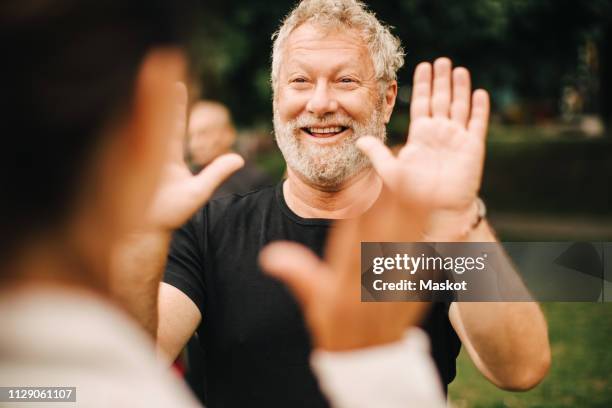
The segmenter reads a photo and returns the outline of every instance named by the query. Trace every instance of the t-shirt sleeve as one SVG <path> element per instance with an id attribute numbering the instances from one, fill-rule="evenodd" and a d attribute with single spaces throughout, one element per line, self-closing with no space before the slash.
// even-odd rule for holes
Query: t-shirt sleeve
<path id="1" fill-rule="evenodd" d="M 195 303 L 202 314 L 205 297 L 204 266 L 203 248 L 205 231 L 204 218 L 205 209 L 201 209 L 196 215 L 180 228 L 174 232 L 170 245 L 163 281 L 175 287 L 184 293 Z"/>

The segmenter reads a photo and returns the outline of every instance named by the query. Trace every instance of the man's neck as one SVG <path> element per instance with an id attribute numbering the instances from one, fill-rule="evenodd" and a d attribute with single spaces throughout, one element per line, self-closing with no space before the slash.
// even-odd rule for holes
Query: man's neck
<path id="1" fill-rule="evenodd" d="M 283 186 L 283 192 L 285 200 L 290 209 L 299 216 L 303 218 L 341 219 L 354 218 L 368 210 L 379 197 L 382 187 L 382 181 L 372 168 L 368 168 L 359 173 L 331 192 L 308 182 L 288 168 L 288 177 Z"/>

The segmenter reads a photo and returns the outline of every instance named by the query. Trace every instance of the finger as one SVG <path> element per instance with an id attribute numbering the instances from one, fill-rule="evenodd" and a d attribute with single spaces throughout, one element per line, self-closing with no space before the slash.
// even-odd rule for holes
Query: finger
<path id="1" fill-rule="evenodd" d="M 386 184 L 394 184 L 395 170 L 397 166 L 397 160 L 390 150 L 380 139 L 370 136 L 365 136 L 358 139 L 357 143 L 357 147 L 368 157 L 377 173 L 378 173 Z"/>
<path id="2" fill-rule="evenodd" d="M 486 137 L 489 119 L 490 107 L 489 95 L 484 89 L 478 89 L 473 93 L 472 102 L 472 107 L 469 124 L 468 125 L 468 132 L 473 135 L 482 139 Z"/>
<path id="3" fill-rule="evenodd" d="M 430 113 L 431 97 L 431 87 L 432 69 L 431 64 L 424 62 L 418 65 L 415 70 L 413 82 L 412 98 L 410 108 L 410 113 L 412 121 L 420 117 L 428 117 L 432 114 Z"/>
<path id="4" fill-rule="evenodd" d="M 469 71 L 462 67 L 453 69 L 452 86 L 451 119 L 465 128 L 467 125 L 469 114 L 471 91 L 471 84 Z"/>
<path id="5" fill-rule="evenodd" d="M 264 272 L 280 280 L 286 284 L 297 299 L 303 306 L 307 307 L 310 302 L 318 296 L 319 288 L 323 287 L 323 283 L 328 274 L 324 274 L 327 267 L 312 251 L 299 244 L 291 242 L 277 242 L 268 245 L 261 252 L 259 256 L 259 262 Z"/>
<path id="6" fill-rule="evenodd" d="M 175 86 L 175 104 L 176 102 L 174 117 L 174 124 L 169 145 L 170 153 L 172 161 L 177 162 L 183 162 L 185 137 L 187 114 L 188 93 L 185 84 L 181 82 L 177 82 Z"/>
<path id="7" fill-rule="evenodd" d="M 431 101 L 432 116 L 437 117 L 448 117 L 450 108 L 451 96 L 451 70 L 452 66 L 451 61 L 447 58 L 439 58 L 434 63 L 433 91 Z"/>
<path id="8" fill-rule="evenodd" d="M 195 199 L 200 203 L 203 203 L 209 199 L 217 188 L 221 184 L 233 173 L 244 165 L 244 159 L 236 153 L 229 153 L 217 157 L 214 161 L 209 164 L 199 173 L 191 179 L 193 184 L 193 190 L 196 195 Z"/>

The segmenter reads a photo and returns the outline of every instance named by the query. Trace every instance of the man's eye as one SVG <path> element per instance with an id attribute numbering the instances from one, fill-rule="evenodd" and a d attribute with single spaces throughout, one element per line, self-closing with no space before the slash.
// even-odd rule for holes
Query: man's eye
<path id="1" fill-rule="evenodd" d="M 305 83 L 306 81 L 306 79 L 301 77 L 297 78 L 296 78 L 291 81 L 291 82 L 296 83 Z"/>
<path id="2" fill-rule="evenodd" d="M 341 78 L 340 81 L 342 83 L 351 83 L 356 82 L 351 78 Z"/>

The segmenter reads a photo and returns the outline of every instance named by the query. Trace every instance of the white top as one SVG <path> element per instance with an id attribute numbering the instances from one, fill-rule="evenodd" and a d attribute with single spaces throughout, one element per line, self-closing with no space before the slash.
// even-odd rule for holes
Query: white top
<path id="1" fill-rule="evenodd" d="M 53 289 L 23 291 L 0 300 L 0 386 L 45 386 L 76 387 L 76 403 L 0 403 L 0 406 L 17 408 L 51 406 L 55 408 L 96 407 L 199 407 L 200 405 L 176 375 L 156 359 L 152 341 L 119 309 L 105 300 L 84 292 Z"/>
<path id="2" fill-rule="evenodd" d="M 48 288 L 24 291 L 0 299 L 0 386 L 76 387 L 76 403 L 51 402 L 54 408 L 96 407 L 198 407 L 199 405 L 182 380 L 156 359 L 152 340 L 118 308 L 106 300 L 90 293 Z M 322 388 L 335 408 L 375 407 L 379 408 L 444 406 L 443 394 L 429 353 L 427 336 L 418 329 L 412 329 L 402 341 L 393 344 L 356 351 L 335 353 L 316 351 L 312 354 L 311 362 Z M 0 406 L 17 408 L 40 407 L 42 403 L 2 402 Z"/>
<path id="3" fill-rule="evenodd" d="M 429 341 L 427 336 L 421 329 L 413 328 L 406 332 L 404 339 L 395 343 L 349 352 L 338 352 L 314 351 L 311 356 L 311 364 L 318 378 L 322 389 L 336 408 L 372 408 L 445 407 L 445 399 L 435 366 L 429 352 Z"/>

